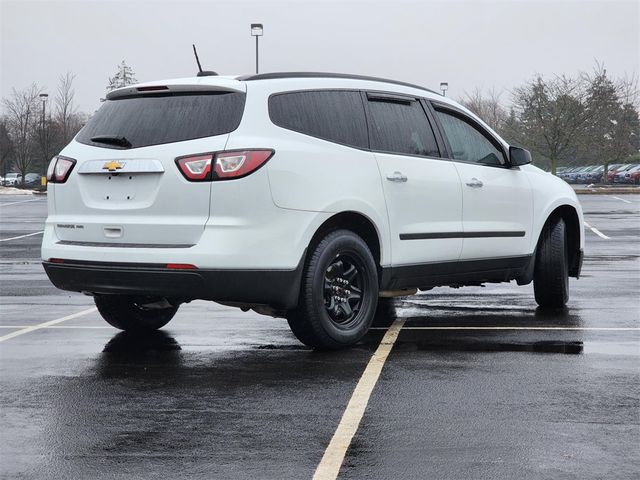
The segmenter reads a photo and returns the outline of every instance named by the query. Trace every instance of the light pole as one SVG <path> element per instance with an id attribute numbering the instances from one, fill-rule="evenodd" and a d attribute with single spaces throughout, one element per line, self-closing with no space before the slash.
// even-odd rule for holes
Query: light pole
<path id="1" fill-rule="evenodd" d="M 44 182 L 42 179 L 42 177 L 46 177 L 48 154 L 48 141 L 46 133 L 46 118 L 45 114 L 46 110 L 46 102 L 48 98 L 48 93 L 42 93 L 38 96 L 42 99 L 42 118 L 41 141 L 43 157 L 43 166 L 42 171 L 43 173 L 41 177 L 41 185 L 44 186 Z"/>
<path id="2" fill-rule="evenodd" d="M 260 73 L 259 72 L 259 52 L 258 41 L 259 37 L 263 35 L 263 25 L 261 24 L 251 24 L 251 36 L 254 36 L 256 41 L 256 59 L 255 57 L 256 65 L 256 74 Z"/>
<path id="3" fill-rule="evenodd" d="M 448 89 L 448 83 L 446 82 L 442 82 L 440 83 L 440 87 L 443 96 L 446 96 L 446 92 Z"/>

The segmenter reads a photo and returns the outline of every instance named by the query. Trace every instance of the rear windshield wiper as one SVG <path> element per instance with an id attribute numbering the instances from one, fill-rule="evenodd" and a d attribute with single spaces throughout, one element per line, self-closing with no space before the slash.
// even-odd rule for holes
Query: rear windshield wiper
<path id="1" fill-rule="evenodd" d="M 99 143 L 110 144 L 127 148 L 131 148 L 132 145 L 127 138 L 123 136 L 111 135 L 99 135 L 90 138 L 92 142 Z"/>

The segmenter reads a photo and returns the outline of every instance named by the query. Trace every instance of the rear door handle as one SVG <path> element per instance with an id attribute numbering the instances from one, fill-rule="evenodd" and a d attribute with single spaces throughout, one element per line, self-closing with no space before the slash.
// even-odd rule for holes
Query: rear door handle
<path id="1" fill-rule="evenodd" d="M 387 174 L 386 178 L 390 181 L 395 182 L 406 182 L 408 178 L 400 172 L 396 171 L 391 174 Z"/>
<path id="2" fill-rule="evenodd" d="M 483 182 L 474 177 L 473 177 L 470 182 L 467 182 L 466 185 L 473 188 L 480 188 L 483 186 Z"/>

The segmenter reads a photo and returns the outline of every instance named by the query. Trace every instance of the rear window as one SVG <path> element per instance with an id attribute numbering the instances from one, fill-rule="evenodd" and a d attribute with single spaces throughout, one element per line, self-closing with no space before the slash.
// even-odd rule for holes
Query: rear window
<path id="1" fill-rule="evenodd" d="M 213 92 L 205 94 L 187 94 L 153 95 L 107 100 L 77 136 L 76 140 L 82 143 L 107 148 L 123 148 L 117 145 L 92 141 L 91 137 L 108 136 L 125 137 L 133 148 L 176 142 L 229 133 L 237 128 L 242 117 L 246 94 L 238 92 Z"/>
<path id="2" fill-rule="evenodd" d="M 287 129 L 337 143 L 360 148 L 368 148 L 368 140 L 365 114 L 361 96 L 359 91 L 322 90 L 314 91 L 293 92 L 273 95 L 269 100 L 269 112 L 271 120 L 274 124 Z"/>

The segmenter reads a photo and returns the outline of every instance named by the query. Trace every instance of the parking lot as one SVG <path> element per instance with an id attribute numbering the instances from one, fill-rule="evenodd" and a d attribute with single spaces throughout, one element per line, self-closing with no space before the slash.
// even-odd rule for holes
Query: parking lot
<path id="1" fill-rule="evenodd" d="M 336 454 L 333 433 L 353 416 L 352 396 L 371 380 L 360 381 L 386 332 L 376 328 L 355 349 L 317 354 L 298 343 L 284 321 L 204 302 L 183 305 L 170 325 L 142 340 L 109 327 L 95 311 L 91 297 L 56 290 L 47 280 L 38 258 L 47 200 L 43 197 L 2 195 L 0 199 L 0 413 L 0 477 L 5 478 L 236 478 L 311 479 L 323 458 Z M 532 286 L 492 285 L 459 289 L 439 288 L 398 302 L 396 327 L 402 327 L 374 387 L 355 435 L 349 439 L 339 479 L 599 478 L 637 478 L 640 462 L 640 195 L 581 195 L 586 223 L 586 256 L 581 280 L 571 279 L 571 301 L 566 312 L 546 313 L 536 309 Z"/>

